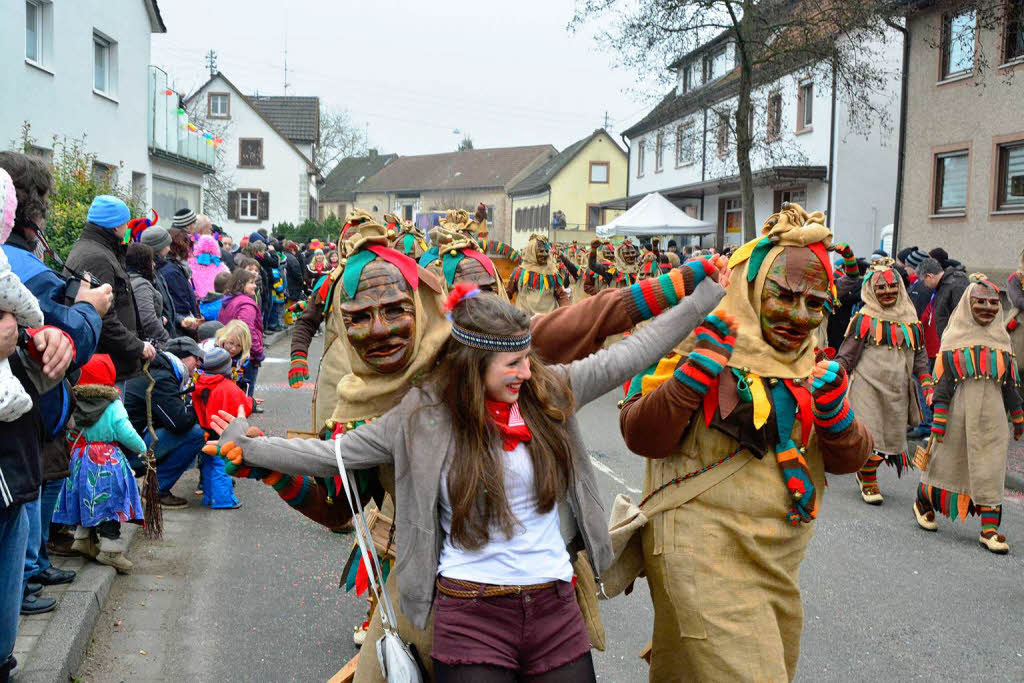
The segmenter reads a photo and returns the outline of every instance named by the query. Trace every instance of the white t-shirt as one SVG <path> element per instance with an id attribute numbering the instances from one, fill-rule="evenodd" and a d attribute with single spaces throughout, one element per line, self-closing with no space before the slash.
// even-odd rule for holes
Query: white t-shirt
<path id="1" fill-rule="evenodd" d="M 450 536 L 452 511 L 447 488 L 447 475 L 442 476 L 440 496 L 440 518 L 445 537 L 437 573 L 449 578 L 499 585 L 527 585 L 555 580 L 570 581 L 573 575 L 571 562 L 560 531 L 558 505 L 545 513 L 538 512 L 536 502 L 533 465 L 526 446 L 521 442 L 513 451 L 501 451 L 505 459 L 505 490 L 511 512 L 519 522 L 514 529 L 514 535 L 507 539 L 501 530 L 491 529 L 489 543 L 477 550 L 467 550 L 453 544 Z"/>

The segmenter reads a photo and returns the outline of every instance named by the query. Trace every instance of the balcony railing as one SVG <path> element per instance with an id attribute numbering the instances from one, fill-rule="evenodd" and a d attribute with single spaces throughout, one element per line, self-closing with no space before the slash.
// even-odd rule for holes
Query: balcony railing
<path id="1" fill-rule="evenodd" d="M 188 115 L 180 107 L 178 94 L 170 89 L 166 72 L 156 66 L 150 66 L 148 82 L 148 107 L 147 112 L 148 144 L 150 152 L 154 155 L 196 167 L 205 172 L 212 172 L 215 162 L 216 150 L 211 140 L 207 139 L 201 130 L 192 131 L 189 127 Z"/>

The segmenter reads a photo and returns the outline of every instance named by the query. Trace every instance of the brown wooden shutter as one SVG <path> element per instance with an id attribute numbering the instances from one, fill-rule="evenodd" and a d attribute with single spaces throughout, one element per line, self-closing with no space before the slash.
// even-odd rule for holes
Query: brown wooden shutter
<path id="1" fill-rule="evenodd" d="M 228 191 L 227 196 L 227 211 L 228 219 L 237 219 L 237 216 L 239 200 L 238 191 Z"/>
<path id="2" fill-rule="evenodd" d="M 267 220 L 269 217 L 269 192 L 258 192 L 258 216 L 259 220 Z"/>

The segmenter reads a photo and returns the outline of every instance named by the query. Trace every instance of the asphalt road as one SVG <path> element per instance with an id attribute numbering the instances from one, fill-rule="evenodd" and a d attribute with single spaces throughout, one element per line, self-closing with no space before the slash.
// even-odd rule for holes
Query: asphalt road
<path id="1" fill-rule="evenodd" d="M 340 569 L 348 555 L 352 537 L 333 535 L 290 510 L 275 494 L 256 481 L 238 482 L 241 510 L 214 512 L 200 506 L 192 493 L 196 477 L 190 473 L 174 491 L 194 500 L 189 510 L 165 512 L 168 527 L 165 542 L 137 541 L 132 556 L 138 566 L 132 578 L 119 578 L 104 610 L 85 664 L 79 673 L 83 680 L 326 681 L 354 652 L 351 628 L 363 618 L 364 600 L 338 588 Z M 1024 546 L 1015 546 L 1009 556 L 994 556 L 977 545 L 978 520 L 954 524 L 942 517 L 937 535 L 919 530 L 910 511 L 916 480 L 912 474 L 898 481 L 893 470 L 882 468 L 879 480 L 887 502 L 878 509 L 862 504 L 852 477 L 832 478 L 801 577 L 805 609 L 805 626 L 798 681 L 888 681 L 933 678 L 988 681 L 1024 680 L 1024 595 L 1020 589 Z M 633 595 L 602 604 L 609 649 L 594 656 L 599 679 L 626 682 L 647 680 L 647 667 L 636 655 L 649 638 L 653 614 L 646 587 L 640 580 Z M 610 394 L 583 409 L 580 416 L 598 470 L 602 493 L 608 504 L 618 492 L 637 493 L 642 481 L 643 461 L 626 450 L 617 431 L 616 395 Z M 260 424 L 268 433 L 282 435 L 287 428 L 308 429 L 311 391 L 287 388 L 288 338 L 271 348 L 259 378 L 259 394 L 267 403 Z M 1003 529 L 1013 544 L 1024 524 L 1020 501 L 1012 498 L 1005 507 Z M 319 358 L 319 337 L 308 355 Z"/>

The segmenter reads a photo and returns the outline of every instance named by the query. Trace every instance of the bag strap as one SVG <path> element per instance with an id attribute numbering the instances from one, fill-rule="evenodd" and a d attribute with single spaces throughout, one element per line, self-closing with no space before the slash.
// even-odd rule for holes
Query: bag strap
<path id="1" fill-rule="evenodd" d="M 383 584 L 378 585 L 376 577 L 383 576 L 379 558 L 372 541 L 372 537 L 366 522 L 360 497 L 353 491 L 357 488 L 351 474 L 347 472 L 341 453 L 341 440 L 340 435 L 334 439 L 335 454 L 346 498 L 353 515 L 353 525 L 357 543 L 361 552 L 361 562 L 369 562 L 368 575 L 370 587 L 382 608 L 382 624 L 385 632 L 391 632 L 397 628 L 397 618 L 392 604 Z"/>

